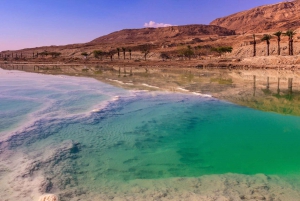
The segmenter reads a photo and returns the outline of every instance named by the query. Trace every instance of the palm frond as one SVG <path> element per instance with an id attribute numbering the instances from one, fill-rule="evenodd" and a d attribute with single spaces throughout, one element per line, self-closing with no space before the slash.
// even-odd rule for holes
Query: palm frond
<path id="1" fill-rule="evenodd" d="M 272 36 L 268 34 L 264 34 L 261 40 L 264 41 L 269 41 L 272 37 Z"/>
<path id="2" fill-rule="evenodd" d="M 282 31 L 278 31 L 273 34 L 274 35 L 276 36 L 279 37 L 284 33 Z"/>

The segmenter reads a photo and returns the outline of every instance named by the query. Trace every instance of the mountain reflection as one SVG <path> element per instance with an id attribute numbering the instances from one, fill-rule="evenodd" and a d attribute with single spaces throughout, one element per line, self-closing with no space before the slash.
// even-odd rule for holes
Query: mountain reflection
<path id="1" fill-rule="evenodd" d="M 300 114 L 300 95 L 299 86 L 300 74 L 296 71 L 286 70 L 256 69 L 249 69 L 245 70 L 239 69 L 207 69 L 168 67 L 146 66 L 128 66 L 96 65 L 92 66 L 74 65 L 2 65 L 1 68 L 8 70 L 19 70 L 38 73 L 62 75 L 91 77 L 112 85 L 133 90 L 144 90 L 155 91 L 160 90 L 165 91 L 187 93 L 192 93 L 196 95 L 208 97 L 211 96 L 223 100 L 229 101 L 236 104 L 253 108 L 259 110 L 299 116 Z"/>

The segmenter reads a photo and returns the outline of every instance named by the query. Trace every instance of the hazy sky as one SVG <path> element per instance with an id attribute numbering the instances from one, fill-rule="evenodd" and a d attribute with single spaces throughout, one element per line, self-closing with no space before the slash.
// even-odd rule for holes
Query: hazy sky
<path id="1" fill-rule="evenodd" d="M 48 45 L 58 45 L 88 42 L 100 36 L 116 31 L 127 28 L 142 28 L 146 25 L 153 26 L 168 24 L 176 25 L 195 24 L 207 24 L 216 18 L 224 16 L 240 11 L 249 9 L 256 6 L 281 2 L 278 0 L 181 0 L 79 0 L 1 0 L 0 5 L 0 50 L 9 50 Z"/>

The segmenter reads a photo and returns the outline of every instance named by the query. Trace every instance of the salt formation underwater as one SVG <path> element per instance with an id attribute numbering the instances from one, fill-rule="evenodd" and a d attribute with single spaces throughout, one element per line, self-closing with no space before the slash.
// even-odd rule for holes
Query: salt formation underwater
<path id="1" fill-rule="evenodd" d="M 126 90 L 106 84 L 91 78 L 47 75 L 4 70 L 0 69 L 0 192 L 1 200 L 38 200 L 42 194 L 55 194 L 62 200 L 252 200 L 299 200 L 300 134 L 300 121 L 299 117 L 260 111 L 216 99 L 211 97 L 185 93 L 175 93 L 155 91 Z"/>

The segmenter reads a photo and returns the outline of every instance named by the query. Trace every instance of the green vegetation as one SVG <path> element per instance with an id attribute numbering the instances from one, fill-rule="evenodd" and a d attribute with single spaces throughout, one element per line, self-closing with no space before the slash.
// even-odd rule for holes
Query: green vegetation
<path id="1" fill-rule="evenodd" d="M 231 85 L 233 83 L 232 79 L 228 79 L 218 78 L 211 78 L 210 80 L 211 82 L 215 82 L 222 85 Z"/>
<path id="2" fill-rule="evenodd" d="M 117 48 L 118 58 L 119 60 L 120 58 L 120 48 Z"/>
<path id="3" fill-rule="evenodd" d="M 185 50 L 184 55 L 189 58 L 190 61 L 192 55 L 194 55 L 194 51 L 192 49 L 190 45 L 189 44 Z"/>
<path id="4" fill-rule="evenodd" d="M 44 51 L 40 53 L 37 53 L 36 56 L 37 58 L 39 55 L 43 57 L 46 56 L 46 58 L 49 54 L 50 56 L 51 54 L 52 58 L 55 58 L 61 55 L 61 53 L 59 52 L 50 52 Z M 35 55 L 33 52 L 33 57 L 35 57 Z"/>
<path id="5" fill-rule="evenodd" d="M 103 52 L 100 50 L 94 50 L 93 53 L 95 58 L 99 59 L 99 57 L 102 61 Z"/>
<path id="6" fill-rule="evenodd" d="M 256 55 L 256 37 L 254 33 L 253 35 L 253 57 L 257 56 Z"/>
<path id="7" fill-rule="evenodd" d="M 277 54 L 280 55 L 281 55 L 281 46 L 280 48 L 281 36 L 283 35 L 287 36 L 289 38 L 289 42 L 288 47 L 289 47 L 288 54 L 290 55 L 294 55 L 294 51 L 293 44 L 294 41 L 293 38 L 296 34 L 297 33 L 293 30 L 287 30 L 286 32 L 278 31 L 272 34 L 277 37 L 277 43 L 278 47 Z M 270 41 L 272 37 L 272 35 L 268 34 L 264 34 L 261 40 L 264 41 L 266 41 L 267 47 L 267 56 L 271 55 L 270 54 L 269 51 Z M 256 54 L 256 45 L 255 34 L 253 34 L 253 46 L 254 46 L 253 51 L 253 55 L 255 58 Z"/>
<path id="8" fill-rule="evenodd" d="M 197 54 L 200 58 L 200 51 L 203 47 L 199 45 L 194 47 L 194 52 L 196 56 Z"/>
<path id="9" fill-rule="evenodd" d="M 131 59 L 132 50 L 130 48 L 128 51 L 130 55 L 130 61 Z"/>
<path id="10" fill-rule="evenodd" d="M 289 37 L 289 55 L 293 55 L 293 36 L 297 33 L 293 30 L 289 30 L 285 33 L 284 34 L 284 35 Z"/>
<path id="11" fill-rule="evenodd" d="M 213 47 L 212 46 L 211 51 L 216 52 L 220 54 L 220 56 L 224 53 L 228 53 L 232 52 L 233 48 L 229 46 L 223 46 L 219 47 Z"/>
<path id="12" fill-rule="evenodd" d="M 40 53 L 39 52 L 40 56 L 44 57 L 45 55 L 46 57 L 50 54 L 48 53 L 50 52 L 44 51 Z"/>
<path id="13" fill-rule="evenodd" d="M 147 55 L 150 53 L 150 49 L 148 45 L 144 45 L 143 47 L 142 45 L 141 51 L 144 55 L 144 58 L 146 62 Z"/>
<path id="14" fill-rule="evenodd" d="M 94 74 L 103 74 L 103 71 L 101 70 L 98 70 L 94 71 Z"/>
<path id="15" fill-rule="evenodd" d="M 126 58 L 125 59 L 126 48 L 125 47 L 122 47 L 123 57 L 124 61 Z"/>
<path id="16" fill-rule="evenodd" d="M 264 41 L 266 41 L 267 47 L 267 56 L 269 56 L 270 52 L 269 53 L 270 41 L 272 37 L 272 36 L 268 34 L 264 34 L 261 40 Z"/>
<path id="17" fill-rule="evenodd" d="M 282 32 L 283 31 L 279 31 L 273 34 L 273 35 L 277 37 L 278 47 L 278 54 L 279 56 L 281 51 L 280 48 L 280 44 Z"/>
<path id="18" fill-rule="evenodd" d="M 193 51 L 191 46 L 189 45 L 186 47 L 182 47 L 184 46 L 179 47 L 179 48 L 178 52 L 180 56 L 189 58 L 189 60 L 192 58 L 190 57 L 194 55 L 194 51 Z"/>
<path id="19" fill-rule="evenodd" d="M 116 51 L 114 50 L 112 50 L 108 52 L 108 56 L 109 55 L 112 62 L 113 58 L 114 54 L 116 54 Z"/>
<path id="20" fill-rule="evenodd" d="M 292 101 L 294 99 L 294 95 L 290 93 L 291 94 L 286 94 L 282 95 L 278 94 L 274 94 L 272 95 L 278 99 L 284 99 L 290 101 Z"/>

